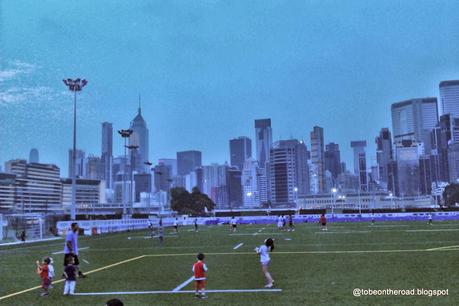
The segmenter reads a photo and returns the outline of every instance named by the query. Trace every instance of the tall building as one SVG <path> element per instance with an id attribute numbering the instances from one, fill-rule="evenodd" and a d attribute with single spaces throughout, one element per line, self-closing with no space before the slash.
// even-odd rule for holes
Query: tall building
<path id="1" fill-rule="evenodd" d="M 141 109 L 139 105 L 137 116 L 131 121 L 130 129 L 134 130 L 129 139 L 129 145 L 134 145 L 139 147 L 135 150 L 130 150 L 131 161 L 134 161 L 133 167 L 133 171 L 140 173 L 149 173 L 150 169 L 143 163 L 149 161 L 149 131 L 146 123 L 141 113 Z"/>
<path id="2" fill-rule="evenodd" d="M 112 188 L 113 176 L 112 170 L 113 166 L 113 130 L 112 123 L 106 122 L 102 122 L 102 135 L 101 154 L 101 158 L 104 170 L 103 178 L 106 182 L 106 188 L 110 189 Z"/>
<path id="3" fill-rule="evenodd" d="M 396 144 L 395 149 L 396 160 L 397 166 L 398 188 L 396 191 L 396 195 L 401 197 L 410 196 L 417 196 L 421 194 L 420 185 L 421 187 L 419 160 L 424 151 L 423 147 L 423 143 L 416 142 L 411 140 L 404 140 Z"/>
<path id="4" fill-rule="evenodd" d="M 353 148 L 354 170 L 354 174 L 359 177 L 360 191 L 367 191 L 368 189 L 367 169 L 365 148 L 367 144 L 366 141 L 351 141 L 351 147 Z"/>
<path id="5" fill-rule="evenodd" d="M 169 166 L 161 162 L 159 164 L 154 167 L 154 184 L 156 192 L 163 191 L 167 191 L 170 189 L 172 180 L 171 169 Z"/>
<path id="6" fill-rule="evenodd" d="M 228 208 L 232 209 L 241 207 L 243 199 L 242 198 L 242 185 L 241 183 L 242 171 L 234 167 L 230 167 L 226 172 L 226 183 L 228 194 L 228 202 L 229 206 Z"/>
<path id="7" fill-rule="evenodd" d="M 454 143 L 449 145 L 447 150 L 448 166 L 448 171 L 449 177 L 448 181 L 451 182 L 455 183 L 459 183 L 459 143 Z"/>
<path id="8" fill-rule="evenodd" d="M 339 145 L 333 142 L 328 144 L 325 146 L 324 159 L 325 159 L 324 166 L 326 171 L 327 169 L 331 173 L 333 180 L 336 180 L 338 176 L 341 172 L 341 167 L 340 152 Z"/>
<path id="9" fill-rule="evenodd" d="M 388 181 L 388 167 L 389 163 L 393 160 L 392 151 L 392 139 L 390 130 L 387 128 L 381 128 L 379 135 L 375 140 L 376 144 L 376 156 L 378 168 L 378 176 L 380 181 L 387 185 Z"/>
<path id="10" fill-rule="evenodd" d="M 189 150 L 191 151 L 187 151 L 177 152 L 177 169 L 178 175 L 183 176 L 184 176 L 195 170 L 196 168 L 201 166 L 202 164 L 202 153 L 199 151 L 193 150 Z"/>
<path id="11" fill-rule="evenodd" d="M 307 162 L 307 152 L 305 144 L 296 140 L 281 140 L 273 143 L 270 153 L 270 172 L 271 176 L 270 185 L 272 202 L 278 205 L 292 204 L 301 196 L 308 194 L 310 190 L 309 175 L 309 168 Z"/>
<path id="12" fill-rule="evenodd" d="M 85 152 L 77 149 L 76 151 L 75 164 L 76 167 L 75 174 L 77 178 L 83 178 L 84 176 L 85 156 Z M 68 177 L 72 179 L 72 173 L 74 173 L 73 166 L 72 158 L 73 158 L 72 154 L 73 150 L 71 148 L 69 151 L 69 166 Z"/>
<path id="13" fill-rule="evenodd" d="M 29 163 L 39 163 L 39 153 L 37 149 L 35 148 L 31 149 L 31 150 L 29 154 Z"/>
<path id="14" fill-rule="evenodd" d="M 271 119 L 256 119 L 255 122 L 255 130 L 256 150 L 257 158 L 260 167 L 265 168 L 265 164 L 269 161 L 270 150 L 272 142 L 272 136 Z"/>
<path id="15" fill-rule="evenodd" d="M 166 158 L 162 158 L 158 159 L 158 164 L 162 164 L 166 165 L 169 169 L 169 174 L 170 172 L 171 177 L 173 177 L 177 176 L 177 161 L 176 159 Z"/>
<path id="16" fill-rule="evenodd" d="M 412 140 L 418 142 L 423 142 L 426 154 L 429 154 L 432 147 L 431 142 L 430 132 L 438 124 L 438 119 L 437 98 L 420 98 L 418 99 L 412 99 L 392 104 L 391 109 L 394 141 L 394 143 L 402 142 L 400 140 Z"/>
<path id="17" fill-rule="evenodd" d="M 230 154 L 230 158 L 231 166 L 236 166 L 240 170 L 242 170 L 244 165 L 245 160 L 252 157 L 252 144 L 250 138 L 242 136 L 237 138 L 229 140 Z"/>
<path id="18" fill-rule="evenodd" d="M 324 131 L 322 127 L 314 126 L 310 134 L 311 138 L 311 160 L 313 165 L 316 170 L 316 177 L 313 179 L 317 181 L 317 193 L 321 193 L 325 192 L 325 167 L 324 144 Z"/>
<path id="19" fill-rule="evenodd" d="M 459 118 L 459 80 L 451 80 L 445 81 L 440 82 L 439 86 L 441 105 L 442 114 L 450 113 L 454 117 Z"/>
<path id="20" fill-rule="evenodd" d="M 265 169 L 258 166 L 258 161 L 253 158 L 250 158 L 245 161 L 243 169 L 241 178 L 242 182 L 243 194 L 243 202 L 245 208 L 252 208 L 259 207 L 263 203 L 267 203 L 267 179 L 265 173 Z"/>
<path id="21" fill-rule="evenodd" d="M 83 177 L 87 179 L 96 180 L 104 180 L 105 174 L 104 164 L 101 158 L 95 156 L 89 155 L 85 160 L 84 175 Z"/>
<path id="22" fill-rule="evenodd" d="M 219 186 L 226 186 L 226 173 L 229 168 L 228 165 L 222 165 L 214 163 L 210 165 L 206 165 L 201 167 L 202 171 L 202 192 L 206 194 L 210 197 L 212 192 L 212 188 Z"/>
<path id="23" fill-rule="evenodd" d="M 105 191 L 106 187 L 104 181 L 87 179 L 76 179 L 76 201 L 77 213 L 79 209 L 84 209 L 89 211 L 102 203 L 106 203 L 105 195 Z M 62 187 L 62 203 L 63 207 L 66 211 L 70 209 L 72 202 L 72 179 L 61 179 Z"/>
<path id="24" fill-rule="evenodd" d="M 430 195 L 432 192 L 433 172 L 431 160 L 429 155 L 422 155 L 419 160 L 420 188 L 420 193 L 424 195 Z"/>

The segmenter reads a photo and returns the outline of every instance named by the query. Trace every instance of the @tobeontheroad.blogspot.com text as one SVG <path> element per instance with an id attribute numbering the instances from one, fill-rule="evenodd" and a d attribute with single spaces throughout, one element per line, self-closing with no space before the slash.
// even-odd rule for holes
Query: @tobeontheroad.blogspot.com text
<path id="1" fill-rule="evenodd" d="M 449 295 L 449 289 L 427 289 L 423 288 L 405 289 L 372 289 L 356 288 L 353 290 L 353 294 L 355 297 L 368 296 L 424 296 L 428 297 L 447 296 Z"/>

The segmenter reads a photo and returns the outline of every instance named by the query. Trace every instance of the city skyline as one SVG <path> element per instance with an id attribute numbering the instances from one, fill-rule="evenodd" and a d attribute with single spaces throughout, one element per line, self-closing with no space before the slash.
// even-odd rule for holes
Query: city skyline
<path id="1" fill-rule="evenodd" d="M 2 1 L 0 32 L 0 101 L 2 129 L 0 133 L 0 162 L 27 156 L 32 148 L 38 148 L 41 162 L 57 164 L 65 174 L 68 152 L 71 147 L 71 99 L 60 79 L 68 77 L 85 77 L 90 83 L 78 97 L 78 149 L 97 156 L 100 151 L 100 123 L 112 122 L 115 130 L 128 127 L 137 110 L 138 94 L 142 94 L 142 111 L 150 131 L 150 159 L 173 158 L 178 151 L 198 150 L 203 153 L 203 164 L 230 162 L 227 141 L 245 134 L 254 141 L 253 119 L 265 118 L 272 119 L 273 141 L 294 138 L 305 140 L 310 151 L 309 132 L 316 124 L 324 129 L 324 143 L 334 142 L 340 145 L 342 159 L 352 168 L 350 141 L 362 139 L 367 141 L 367 165 L 374 165 L 376 157 L 374 139 L 382 128 L 391 128 L 390 105 L 404 100 L 431 96 L 440 98 L 438 85 L 441 81 L 458 79 L 459 58 L 454 52 L 459 44 L 459 38 L 447 34 L 459 27 L 459 22 L 453 13 L 459 5 L 453 1 L 435 1 L 420 4 L 387 2 L 369 5 L 361 0 L 346 4 L 326 2 L 321 5 L 295 2 L 281 9 L 273 3 L 260 5 L 253 2 L 228 8 L 221 2 L 210 3 L 166 4 L 162 7 L 144 2 L 128 6 L 108 4 L 104 8 L 114 16 L 99 21 L 72 14 L 75 6 L 57 5 L 53 8 L 62 14 L 48 13 L 45 5 L 31 5 L 31 1 L 18 1 L 13 5 Z M 89 30 L 69 41 L 65 25 L 68 21 Z M 122 140 L 113 135 L 113 152 L 115 156 L 122 155 Z M 79 5 L 84 7 L 88 15 L 95 14 L 100 4 L 89 5 L 84 1 Z M 182 51 L 177 50 L 177 37 L 184 29 Z M 28 27 L 18 14 L 32 20 L 35 27 Z M 234 18 L 228 17 L 228 9 L 240 20 L 233 29 Z M 245 13 L 248 8 L 260 14 L 255 17 Z M 112 37 L 118 31 L 127 37 Z M 56 49 L 52 51 L 47 47 L 52 41 Z M 119 54 L 113 51 L 114 46 L 121 46 Z M 113 26 L 113 34 L 103 31 Z M 178 20 L 176 24 L 169 22 L 170 18 Z M 221 31 L 213 31 L 212 23 Z M 442 22 L 437 22 L 437 16 L 442 16 Z M 437 48 L 444 43 L 449 48 Z M 118 18 L 124 22 L 114 25 Z M 68 58 L 79 58 L 76 63 Z"/>

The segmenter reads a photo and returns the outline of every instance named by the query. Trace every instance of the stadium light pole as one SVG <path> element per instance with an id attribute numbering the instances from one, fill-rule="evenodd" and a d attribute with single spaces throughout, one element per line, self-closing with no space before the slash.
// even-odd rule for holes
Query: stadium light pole
<path id="1" fill-rule="evenodd" d="M 151 178 L 150 183 L 151 181 L 150 185 L 150 189 L 148 193 L 148 211 L 150 211 L 151 201 L 151 197 L 152 185 L 152 181 L 153 181 Z M 153 163 L 149 161 L 145 161 L 144 164 L 149 167 L 150 167 L 154 164 Z"/>
<path id="2" fill-rule="evenodd" d="M 134 190 L 133 187 L 133 166 L 134 162 L 131 162 L 130 172 L 130 176 L 129 201 L 129 210 L 132 215 L 133 212 L 133 199 L 132 194 Z M 140 147 L 137 145 L 130 145 L 126 146 L 126 148 L 132 151 L 134 151 L 138 149 Z M 133 154 L 131 152 L 131 160 L 132 158 Z"/>
<path id="3" fill-rule="evenodd" d="M 88 81 L 84 79 L 76 78 L 78 79 L 72 79 L 68 78 L 63 80 L 64 83 L 70 91 L 74 93 L 73 106 L 73 139 L 72 162 L 72 167 L 73 171 L 72 176 L 72 199 L 70 215 L 71 215 L 71 220 L 76 220 L 76 102 L 77 92 L 79 92 L 87 85 Z"/>
<path id="4" fill-rule="evenodd" d="M 338 188 L 333 188 L 331 189 L 332 195 L 332 218 L 334 218 L 334 209 L 336 201 L 336 197 L 335 196 L 338 190 L 336 189 Z"/>
<path id="5" fill-rule="evenodd" d="M 122 192 L 123 216 L 126 216 L 126 203 L 125 199 L 126 181 L 125 176 L 126 172 L 127 156 L 127 140 L 131 135 L 134 131 L 131 129 L 127 129 L 125 130 L 122 129 L 117 131 L 124 140 L 124 153 L 123 172 L 123 179 Z"/>

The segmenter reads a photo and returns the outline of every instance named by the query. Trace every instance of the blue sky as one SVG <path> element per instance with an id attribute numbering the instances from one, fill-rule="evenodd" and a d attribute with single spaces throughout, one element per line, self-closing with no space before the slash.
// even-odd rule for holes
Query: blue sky
<path id="1" fill-rule="evenodd" d="M 136 113 L 139 93 L 142 97 L 142 110 L 150 131 L 150 153 L 152 161 L 164 157 L 174 157 L 177 150 L 201 149 L 205 163 L 229 161 L 228 139 L 243 135 L 254 137 L 253 119 L 272 118 L 274 140 L 293 137 L 305 140 L 309 148 L 309 133 L 314 125 L 324 126 L 326 142 L 336 142 L 340 144 L 343 157 L 352 169 L 350 140 L 367 140 L 369 161 L 374 164 L 374 139 L 381 127 L 391 127 L 390 104 L 405 99 L 438 95 L 438 83 L 442 80 L 459 78 L 459 1 L 351 1 L 282 1 L 212 0 L 190 1 L 68 1 L 0 0 L 0 163 L 15 157 L 28 157 L 29 150 L 34 147 L 39 149 L 41 161 L 55 163 L 62 168 L 61 173 L 66 176 L 68 151 L 72 143 L 72 101 L 61 80 L 68 77 L 84 77 L 90 81 L 78 101 L 78 147 L 89 153 L 100 155 L 101 121 L 113 122 L 114 129 L 126 128 Z M 122 153 L 121 140 L 114 134 L 114 154 Z"/>

